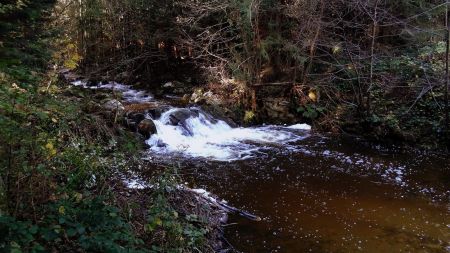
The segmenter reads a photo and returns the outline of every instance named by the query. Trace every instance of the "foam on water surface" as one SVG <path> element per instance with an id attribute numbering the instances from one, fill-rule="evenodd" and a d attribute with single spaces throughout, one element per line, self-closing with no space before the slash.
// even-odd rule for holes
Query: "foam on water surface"
<path id="1" fill-rule="evenodd" d="M 121 92 L 123 97 L 123 101 L 130 103 L 146 103 L 154 100 L 153 95 L 145 91 L 141 90 L 135 90 L 132 86 L 119 83 L 115 82 L 101 83 L 92 86 L 87 84 L 89 83 L 79 80 L 72 82 L 72 85 L 82 87 L 88 89 L 99 90 L 103 89 L 104 90 L 112 90 Z"/>
<path id="2" fill-rule="evenodd" d="M 159 119 L 154 121 L 156 125 L 158 133 L 150 138 L 147 143 L 152 151 L 160 154 L 169 153 L 176 153 L 191 157 L 198 157 L 221 161 L 240 160 L 254 157 L 257 152 L 263 149 L 284 145 L 303 139 L 307 136 L 307 132 L 303 131 L 298 131 L 299 128 L 292 129 L 288 127 L 270 126 L 247 128 L 239 127 L 234 129 L 224 121 L 214 119 L 209 115 L 197 109 L 198 115 L 187 118 L 184 122 L 174 125 L 170 124 L 170 116 L 179 109 L 175 108 L 164 113 Z"/>

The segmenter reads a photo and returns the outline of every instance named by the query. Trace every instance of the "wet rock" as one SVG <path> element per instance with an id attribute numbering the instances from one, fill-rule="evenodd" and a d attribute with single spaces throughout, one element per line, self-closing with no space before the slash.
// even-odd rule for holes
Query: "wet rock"
<path id="1" fill-rule="evenodd" d="M 141 121 L 145 120 L 145 116 L 143 113 L 135 112 L 127 112 L 123 121 L 123 125 L 129 129 L 133 131 L 137 131 L 138 129 L 138 125 Z"/>
<path id="2" fill-rule="evenodd" d="M 121 102 L 115 99 L 113 99 L 105 102 L 102 107 L 103 107 L 103 109 L 114 112 L 119 112 L 119 113 L 124 111 L 125 109 L 125 108 Z"/>
<path id="3" fill-rule="evenodd" d="M 160 117 L 165 112 L 171 109 L 172 108 L 168 105 L 159 105 L 156 107 L 152 108 L 145 111 L 145 113 L 150 115 L 153 118 L 151 119 L 156 119 Z"/>
<path id="4" fill-rule="evenodd" d="M 188 118 L 193 117 L 197 117 L 199 116 L 199 112 L 196 110 L 192 110 L 184 108 L 175 111 L 169 116 L 170 124 L 175 125 L 173 126 L 183 124 Z"/>
<path id="5" fill-rule="evenodd" d="M 233 111 L 228 108 L 222 106 L 216 105 L 203 105 L 202 104 L 201 109 L 211 116 L 207 116 L 208 120 L 209 120 L 213 123 L 217 122 L 217 119 L 225 122 L 229 125 L 234 128 L 238 127 L 238 125 L 233 119 L 233 118 L 237 118 L 237 116 L 233 115 Z"/>
<path id="6" fill-rule="evenodd" d="M 155 123 L 150 119 L 144 119 L 139 123 L 137 127 L 138 133 L 142 134 L 144 137 L 148 139 L 152 135 L 157 133 L 157 131 Z"/>
<path id="7" fill-rule="evenodd" d="M 126 114 L 126 118 L 129 120 L 134 122 L 138 124 L 139 123 L 146 118 L 144 114 L 142 113 L 136 112 L 138 113 L 134 112 L 129 112 Z"/>
<path id="8" fill-rule="evenodd" d="M 101 81 L 100 79 L 90 78 L 92 79 L 87 80 L 86 82 L 86 86 L 90 87 L 97 86 L 98 86 Z"/>

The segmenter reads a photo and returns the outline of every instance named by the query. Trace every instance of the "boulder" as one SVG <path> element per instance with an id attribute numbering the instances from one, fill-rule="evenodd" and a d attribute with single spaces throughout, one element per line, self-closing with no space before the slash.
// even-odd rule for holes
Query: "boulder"
<path id="1" fill-rule="evenodd" d="M 151 109 L 147 110 L 146 113 L 150 114 L 152 118 L 156 119 L 160 117 L 166 111 L 170 109 L 170 106 L 165 105 L 161 105 L 161 106 Z"/>
<path id="2" fill-rule="evenodd" d="M 103 109 L 114 112 L 119 112 L 119 113 L 124 111 L 125 109 L 125 108 L 121 102 L 115 99 L 113 99 L 105 102 L 102 107 L 103 107 Z"/>
<path id="3" fill-rule="evenodd" d="M 138 124 L 139 123 L 146 118 L 144 114 L 143 113 L 135 112 L 129 112 L 126 114 L 126 118 L 129 120 L 134 122 Z"/>
<path id="4" fill-rule="evenodd" d="M 150 119 L 144 119 L 138 124 L 137 128 L 138 132 L 148 139 L 152 135 L 157 133 L 157 129 L 155 123 Z"/>
<path id="5" fill-rule="evenodd" d="M 197 117 L 199 116 L 199 112 L 196 110 L 192 110 L 184 108 L 182 108 L 171 113 L 169 117 L 170 123 L 170 124 L 175 126 L 178 125 L 183 124 L 188 118 L 193 117 Z"/>

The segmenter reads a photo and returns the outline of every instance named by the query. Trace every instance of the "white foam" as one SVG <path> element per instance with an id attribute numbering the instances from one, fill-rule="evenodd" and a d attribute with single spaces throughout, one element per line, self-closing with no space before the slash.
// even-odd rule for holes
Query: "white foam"
<path id="1" fill-rule="evenodd" d="M 311 126 L 307 124 L 295 124 L 297 125 L 293 125 L 286 128 L 292 129 L 301 130 L 311 130 Z"/>
<path id="2" fill-rule="evenodd" d="M 306 135 L 301 135 L 283 127 L 271 126 L 248 128 L 233 128 L 223 121 L 219 120 L 212 120 L 210 116 L 203 112 L 199 111 L 198 116 L 189 118 L 181 125 L 174 126 L 169 123 L 170 115 L 180 109 L 172 109 L 162 115 L 160 119 L 155 121 L 156 128 L 158 133 L 150 138 L 147 143 L 152 151 L 160 154 L 169 153 L 178 153 L 192 157 L 201 157 L 219 161 L 240 160 L 249 158 L 254 156 L 255 152 L 264 148 L 268 148 L 287 144 L 287 143 L 303 139 Z"/>
<path id="3" fill-rule="evenodd" d="M 94 90 L 99 89 L 112 90 L 121 92 L 123 96 L 123 101 L 131 103 L 144 103 L 149 102 L 153 100 L 153 96 L 149 93 L 145 91 L 141 90 L 136 90 L 131 87 L 133 86 L 121 84 L 116 82 L 100 83 L 96 85 L 90 86 L 84 81 L 79 80 L 72 82 L 72 85 Z"/>

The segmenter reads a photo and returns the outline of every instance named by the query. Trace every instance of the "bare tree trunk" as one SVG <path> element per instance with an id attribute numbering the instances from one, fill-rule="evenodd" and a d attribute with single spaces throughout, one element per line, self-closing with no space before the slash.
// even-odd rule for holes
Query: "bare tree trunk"
<path id="1" fill-rule="evenodd" d="M 373 20 L 372 35 L 371 42 L 370 65 L 369 82 L 369 86 L 367 90 L 367 114 L 370 115 L 371 111 L 371 91 L 373 87 L 374 81 L 373 83 L 374 71 L 374 63 L 375 55 L 374 57 L 375 43 L 376 39 L 378 22 L 377 19 L 378 14 L 377 7 L 378 9 L 379 0 L 377 0 L 375 4 L 373 16 Z"/>
<path id="2" fill-rule="evenodd" d="M 449 69 L 449 64 L 450 44 L 450 32 L 449 11 L 449 2 L 450 1 L 446 0 L 446 15 L 445 19 L 446 31 L 446 68 L 445 97 L 445 130 L 447 135 L 449 132 L 449 95 L 448 97 L 449 90 L 448 92 L 450 80 Z"/>
<path id="3" fill-rule="evenodd" d="M 324 12 L 325 7 L 324 0 L 320 0 L 320 17 L 318 18 L 319 22 L 312 42 L 310 46 L 309 53 L 309 61 L 307 66 L 303 74 L 303 85 L 307 85 L 307 79 L 312 67 L 313 63 L 313 61 L 316 50 L 317 41 L 319 37 L 320 33 L 322 29 L 322 20 Z"/>

